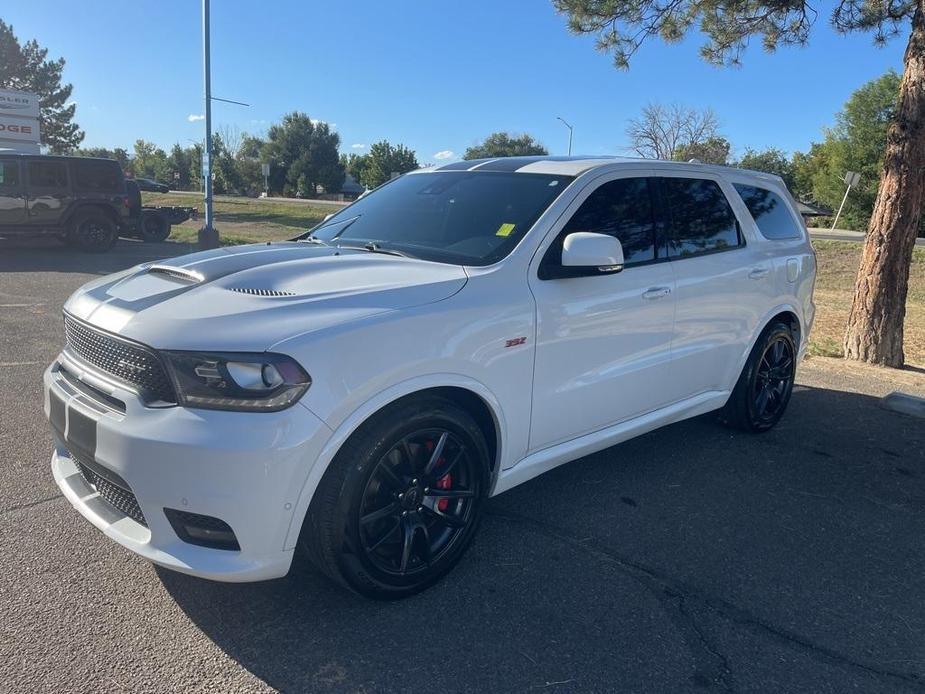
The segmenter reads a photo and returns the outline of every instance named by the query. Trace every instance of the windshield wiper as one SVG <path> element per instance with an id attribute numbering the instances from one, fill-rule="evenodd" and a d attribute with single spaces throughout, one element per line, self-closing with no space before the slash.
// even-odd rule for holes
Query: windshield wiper
<path id="1" fill-rule="evenodd" d="M 344 231 L 348 227 L 361 217 L 361 215 L 357 215 L 351 218 L 336 221 L 325 224 L 324 222 L 315 227 L 294 239 L 300 241 L 308 241 L 323 244 L 327 246 L 334 245 L 316 237 L 316 233 L 323 230 L 328 230 L 335 227 L 341 227 L 332 239 L 339 237 Z"/>
<path id="2" fill-rule="evenodd" d="M 371 241 L 359 246 L 354 246 L 341 244 L 337 244 L 336 248 L 340 248 L 352 250 L 365 250 L 369 252 L 378 253 L 409 258 L 413 258 L 414 256 L 398 250 L 382 247 L 377 241 Z"/>

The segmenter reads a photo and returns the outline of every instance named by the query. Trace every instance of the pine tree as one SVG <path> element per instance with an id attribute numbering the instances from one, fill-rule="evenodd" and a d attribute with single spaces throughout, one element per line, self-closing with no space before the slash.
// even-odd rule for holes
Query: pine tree
<path id="1" fill-rule="evenodd" d="M 76 103 L 67 104 L 72 92 L 72 84 L 61 84 L 62 73 L 65 63 L 64 59 L 51 60 L 47 58 L 48 50 L 42 47 L 33 39 L 21 45 L 13 32 L 13 27 L 0 20 L 0 88 L 25 91 L 38 94 L 40 103 L 40 130 L 42 143 L 55 153 L 69 152 L 77 147 L 84 138 L 84 133 L 74 121 Z"/>

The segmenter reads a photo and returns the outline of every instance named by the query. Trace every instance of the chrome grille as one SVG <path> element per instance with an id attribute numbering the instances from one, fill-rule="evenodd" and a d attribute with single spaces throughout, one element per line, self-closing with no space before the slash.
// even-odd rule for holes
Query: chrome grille
<path id="1" fill-rule="evenodd" d="M 177 402 L 173 386 L 160 360 L 153 351 L 139 344 L 122 339 L 94 329 L 65 314 L 64 318 L 67 343 L 70 349 L 83 360 L 139 390 L 144 398 L 149 401 Z"/>

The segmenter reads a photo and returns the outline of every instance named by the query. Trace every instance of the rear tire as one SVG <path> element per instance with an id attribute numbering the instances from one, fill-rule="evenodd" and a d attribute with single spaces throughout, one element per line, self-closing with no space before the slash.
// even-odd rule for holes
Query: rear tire
<path id="1" fill-rule="evenodd" d="M 143 212 L 139 221 L 139 230 L 141 237 L 144 242 L 162 242 L 169 237 L 171 230 L 170 226 L 162 214 L 149 212 Z"/>
<path id="2" fill-rule="evenodd" d="M 391 600 L 406 597 L 429 587 L 456 565 L 471 542 L 479 522 L 489 479 L 489 453 L 483 434 L 471 416 L 453 402 L 435 395 L 405 400 L 373 416 L 352 435 L 336 455 L 314 495 L 303 525 L 299 543 L 317 567 L 339 584 L 370 598 Z"/>
<path id="3" fill-rule="evenodd" d="M 118 240 L 118 231 L 117 226 L 111 218 L 101 211 L 92 210 L 77 213 L 69 226 L 68 241 L 79 250 L 86 252 L 101 253 L 110 250 Z"/>
<path id="4" fill-rule="evenodd" d="M 785 411 L 791 397 L 795 374 L 797 349 L 790 326 L 782 322 L 774 322 L 767 327 L 757 341 L 747 361 L 730 397 L 722 411 L 721 419 L 728 425 L 747 432 L 761 432 L 769 430 L 779 421 Z"/>

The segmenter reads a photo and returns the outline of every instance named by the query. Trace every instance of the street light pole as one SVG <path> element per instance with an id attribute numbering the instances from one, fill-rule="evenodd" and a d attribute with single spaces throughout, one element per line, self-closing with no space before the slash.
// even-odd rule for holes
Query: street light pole
<path id="1" fill-rule="evenodd" d="M 568 155 L 571 156 L 572 152 L 572 147 L 573 127 L 566 121 L 561 117 L 557 115 L 557 119 L 561 121 L 569 130 L 568 151 Z"/>
<path id="2" fill-rule="evenodd" d="M 212 142 L 211 103 L 210 33 L 210 0 L 202 0 L 203 41 L 204 96 L 205 106 L 205 139 L 202 166 L 205 222 L 198 234 L 199 248 L 204 249 L 215 248 L 219 247 L 219 236 L 213 225 L 213 191 L 211 171 Z"/>

